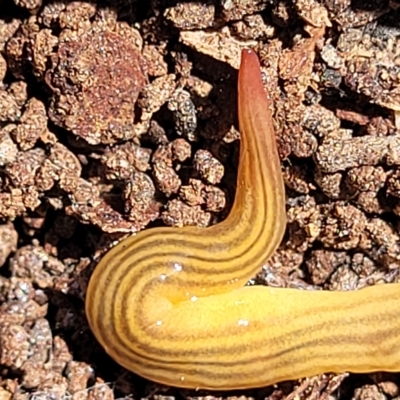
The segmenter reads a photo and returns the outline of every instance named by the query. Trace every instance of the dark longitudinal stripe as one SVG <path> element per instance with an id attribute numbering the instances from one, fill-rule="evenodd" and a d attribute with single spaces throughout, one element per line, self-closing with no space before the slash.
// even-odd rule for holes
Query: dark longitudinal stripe
<path id="1" fill-rule="evenodd" d="M 229 354 L 233 349 L 220 347 L 214 349 L 207 347 L 184 353 L 185 357 L 190 360 L 196 360 L 198 354 L 207 354 L 207 356 L 217 355 L 221 358 L 217 361 L 208 360 L 207 365 L 223 367 L 233 366 L 239 363 L 241 365 L 249 365 L 256 364 L 265 358 L 272 367 L 274 360 L 279 360 L 288 354 L 295 353 L 302 349 L 312 348 L 314 353 L 317 348 L 322 348 L 321 357 L 326 357 L 330 353 L 329 349 L 335 349 L 334 345 L 339 346 L 343 344 L 356 344 L 365 343 L 367 351 L 373 337 L 377 338 L 383 343 L 387 342 L 391 339 L 395 339 L 399 349 L 400 343 L 397 339 L 400 333 L 400 310 L 397 312 L 389 313 L 385 316 L 386 320 L 394 320 L 399 321 L 396 326 L 390 329 L 383 328 L 375 330 L 373 336 L 370 331 L 357 334 L 352 337 L 347 334 L 339 335 L 333 337 L 324 337 L 314 340 L 299 340 L 297 345 L 273 353 L 269 353 L 267 357 L 260 352 L 256 357 L 245 359 L 241 359 L 236 362 L 224 362 L 222 350 L 226 350 Z M 182 356 L 183 354 L 178 352 L 170 351 L 166 348 L 161 351 L 144 346 L 143 347 L 145 354 L 139 354 L 140 359 L 159 363 L 164 356 Z M 293 342 L 293 338 L 300 339 L 306 337 L 309 333 L 309 327 L 306 329 L 295 329 L 285 336 L 292 336 L 288 341 Z M 376 314 L 370 315 L 356 322 L 362 325 L 371 325 L 375 320 L 381 316 L 380 309 Z M 186 370 L 186 363 L 172 360 L 167 360 L 169 366 L 178 365 L 176 371 Z M 262 348 L 263 344 L 263 339 L 252 343 L 252 346 L 258 349 Z M 322 324 L 312 327 L 316 331 L 326 329 L 326 324 Z M 249 343 L 242 348 L 236 348 L 233 350 L 244 353 L 248 349 Z M 347 321 L 340 323 L 336 323 L 336 328 L 343 328 L 347 326 Z M 272 342 L 279 342 L 279 335 L 269 341 Z M 395 348 L 392 347 L 386 351 L 392 354 L 395 352 Z M 128 351 L 122 355 L 130 357 L 132 352 Z M 196 362 L 194 361 L 188 361 L 187 366 Z M 124 344 L 118 351 L 125 348 Z M 295 361 L 292 355 L 290 360 Z M 381 350 L 382 354 L 386 350 Z M 169 370 L 174 371 L 172 367 Z"/>
<path id="2" fill-rule="evenodd" d="M 206 353 L 210 355 L 215 354 L 222 356 L 224 352 L 228 353 L 233 350 L 228 347 L 223 347 L 219 346 L 213 350 L 207 340 L 207 335 L 201 336 L 200 331 L 197 339 L 205 339 L 205 348 L 198 348 L 194 351 L 185 353 L 187 356 L 194 357 L 198 353 Z M 365 326 L 374 324 L 379 317 L 382 321 L 382 310 L 378 309 L 374 314 L 368 313 L 365 318 L 357 318 L 357 323 Z M 285 339 L 291 342 L 296 338 L 302 337 L 306 337 L 309 332 L 310 327 L 294 330 L 285 334 Z M 128 326 L 125 326 L 125 338 L 120 338 L 121 342 L 126 344 L 133 343 L 140 343 L 140 339 L 130 330 Z M 259 349 L 265 339 L 261 338 L 259 340 L 251 343 L 246 342 L 241 345 L 235 345 L 235 351 L 243 352 L 251 346 Z M 176 357 L 183 353 L 180 350 L 174 351 L 163 349 L 163 356 Z M 159 356 L 158 348 L 142 345 L 147 353 Z M 350 312 L 358 307 L 362 307 L 362 304 L 354 304 L 343 307 L 343 312 Z M 384 319 L 389 320 L 393 318 L 398 318 L 400 322 L 400 311 L 386 314 Z M 182 339 L 178 331 L 174 337 L 163 336 L 164 341 L 178 341 Z M 326 330 L 326 325 L 330 323 L 328 321 L 321 324 L 313 326 L 313 330 L 318 331 Z M 328 314 L 329 310 L 316 307 L 314 313 L 323 313 Z M 349 323 L 345 318 L 341 323 L 336 322 L 336 327 L 344 327 Z M 281 331 L 276 337 L 270 337 L 270 341 L 279 343 L 279 338 L 282 333 Z M 292 322 L 296 324 L 297 320 L 308 318 L 303 316 L 297 316 Z M 221 338 L 229 339 L 229 331 L 225 336 L 221 334 Z M 336 336 L 335 342 L 339 343 L 340 336 Z M 383 340 L 386 334 L 380 334 Z M 304 342 L 311 346 L 312 342 Z M 255 362 L 252 358 L 249 362 Z M 140 315 L 139 309 L 136 314 Z M 301 326 L 305 324 L 297 323 Z M 390 331 L 386 331 L 390 335 Z M 147 291 L 145 287 L 144 292 Z M 389 303 L 387 300 L 385 303 Z M 343 336 L 345 339 L 347 336 Z M 242 359 L 240 362 L 243 363 Z"/>

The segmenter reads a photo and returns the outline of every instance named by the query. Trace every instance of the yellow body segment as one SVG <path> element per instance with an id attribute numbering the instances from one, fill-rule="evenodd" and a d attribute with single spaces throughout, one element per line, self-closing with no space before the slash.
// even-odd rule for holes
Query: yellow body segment
<path id="1" fill-rule="evenodd" d="M 121 242 L 105 255 L 94 271 L 87 290 L 86 312 L 90 326 L 97 339 L 111 357 L 126 368 L 151 380 L 173 386 L 224 390 L 265 386 L 277 382 L 327 372 L 345 372 L 400 371 L 400 284 L 377 286 L 353 292 L 332 292 L 269 288 L 261 286 L 243 287 L 277 248 L 283 236 L 286 224 L 284 187 L 269 105 L 261 80 L 258 59 L 254 52 L 247 50 L 242 55 L 238 88 L 241 146 L 236 197 L 229 216 L 222 223 L 206 228 L 157 228 L 146 230 Z"/>

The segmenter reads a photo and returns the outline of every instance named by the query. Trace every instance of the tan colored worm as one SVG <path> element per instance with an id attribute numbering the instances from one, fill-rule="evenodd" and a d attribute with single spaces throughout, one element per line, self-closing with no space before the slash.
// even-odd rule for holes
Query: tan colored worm
<path id="1" fill-rule="evenodd" d="M 222 223 L 206 228 L 157 228 L 146 230 L 121 242 L 105 255 L 94 271 L 87 292 L 86 311 L 91 329 L 108 354 L 125 368 L 151 380 L 178 387 L 218 389 L 222 390 L 257 387 L 326 372 L 345 372 L 400 371 L 400 284 L 380 285 L 352 292 L 305 291 L 290 289 L 279 289 L 260 286 L 244 287 L 276 249 L 282 238 L 286 226 L 284 187 L 269 105 L 261 80 L 258 59 L 253 51 L 243 51 L 238 87 L 241 148 L 236 197 L 229 216 Z"/>

